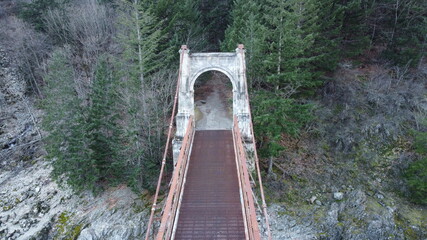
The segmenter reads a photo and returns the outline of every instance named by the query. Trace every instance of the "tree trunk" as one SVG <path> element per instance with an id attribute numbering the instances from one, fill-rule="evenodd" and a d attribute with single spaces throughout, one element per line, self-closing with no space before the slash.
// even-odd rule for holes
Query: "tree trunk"
<path id="1" fill-rule="evenodd" d="M 273 162 L 273 157 L 271 157 L 269 158 L 268 171 L 268 175 L 271 175 L 272 174 Z"/>

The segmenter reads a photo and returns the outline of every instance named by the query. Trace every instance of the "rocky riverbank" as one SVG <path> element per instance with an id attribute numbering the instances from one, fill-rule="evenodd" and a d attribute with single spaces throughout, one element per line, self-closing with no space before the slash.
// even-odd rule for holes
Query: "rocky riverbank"
<path id="1" fill-rule="evenodd" d="M 77 194 L 65 186 L 59 186 L 50 177 L 51 167 L 49 162 L 45 159 L 46 153 L 43 148 L 42 141 L 42 134 L 39 128 L 40 121 L 43 113 L 35 107 L 32 101 L 25 95 L 26 85 L 12 61 L 4 50 L 0 49 L 0 203 L 0 239 L 8 240 L 19 239 L 141 239 L 145 232 L 147 217 L 147 209 L 140 197 L 125 186 L 112 187 L 97 197 L 88 192 Z"/>

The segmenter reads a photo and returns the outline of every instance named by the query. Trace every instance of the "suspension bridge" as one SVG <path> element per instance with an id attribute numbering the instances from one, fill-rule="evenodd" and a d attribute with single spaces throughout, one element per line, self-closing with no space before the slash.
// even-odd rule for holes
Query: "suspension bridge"
<path id="1" fill-rule="evenodd" d="M 180 49 L 180 65 L 177 85 L 171 119 L 159 177 L 146 233 L 146 240 L 179 239 L 189 240 L 194 239 L 247 239 L 251 240 L 266 239 L 271 239 L 268 217 L 253 130 L 246 77 L 245 54 L 244 46 L 240 43 L 235 52 L 225 53 L 191 53 L 185 44 Z M 202 73 L 213 70 L 223 72 L 230 80 L 233 87 L 233 129 L 201 130 L 195 128 L 194 109 L 194 82 Z M 172 141 L 174 171 L 169 184 L 167 197 L 159 202 L 159 198 L 169 146 Z M 176 114 L 176 130 L 174 139 L 171 141 L 174 118 Z"/>

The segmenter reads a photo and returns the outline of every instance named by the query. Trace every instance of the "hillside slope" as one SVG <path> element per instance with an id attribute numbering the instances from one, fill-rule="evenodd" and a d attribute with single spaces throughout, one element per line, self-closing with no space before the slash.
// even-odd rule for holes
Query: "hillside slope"
<path id="1" fill-rule="evenodd" d="M 413 139 L 409 133 L 418 127 L 420 131 L 426 130 L 423 124 L 427 111 L 426 85 L 427 79 L 425 66 L 419 69 L 391 68 L 376 64 L 352 66 L 351 61 L 341 65 L 332 78 L 320 91 L 322 96 L 312 103 L 316 104 L 315 119 L 299 139 L 284 136 L 286 149 L 283 155 L 274 160 L 273 169 L 268 176 L 268 187 L 273 207 L 271 211 L 276 218 L 273 224 L 278 234 L 276 239 L 425 239 L 427 235 L 427 208 L 412 203 L 407 183 L 403 175 L 408 166 L 421 158 L 413 146 Z"/>

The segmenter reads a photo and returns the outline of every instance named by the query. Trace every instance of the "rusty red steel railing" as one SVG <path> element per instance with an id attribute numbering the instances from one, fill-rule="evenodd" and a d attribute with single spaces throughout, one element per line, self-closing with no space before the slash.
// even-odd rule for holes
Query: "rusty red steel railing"
<path id="1" fill-rule="evenodd" d="M 248 171 L 247 164 L 246 152 L 243 145 L 242 140 L 243 142 L 238 124 L 237 118 L 238 117 L 234 116 L 233 123 L 233 136 L 236 159 L 239 181 L 239 185 L 241 190 L 243 207 L 243 211 L 245 227 L 245 231 L 246 239 L 251 240 L 257 240 L 261 239 L 261 237 L 257 220 L 252 189 Z"/>
<path id="2" fill-rule="evenodd" d="M 191 147 L 193 142 L 194 134 L 194 125 L 193 116 L 191 116 L 188 123 L 186 133 L 184 137 L 180 152 L 173 174 L 171 182 L 170 188 L 167 199 L 165 204 L 160 227 L 156 237 L 157 240 L 167 239 L 171 239 L 173 232 L 174 227 L 177 220 L 177 212 L 180 204 L 180 200 L 182 193 L 188 164 L 189 162 Z"/>
<path id="3" fill-rule="evenodd" d="M 252 142 L 254 146 L 254 157 L 257 174 L 258 178 L 258 182 L 260 190 L 262 205 L 263 214 L 265 219 L 265 225 L 267 233 L 268 239 L 269 240 L 273 239 L 272 238 L 271 232 L 269 224 L 269 217 L 267 211 L 267 207 L 265 199 L 262 181 L 260 168 L 259 164 L 259 160 L 256 148 L 255 134 L 254 132 L 252 118 L 251 109 L 249 100 L 249 96 L 247 80 L 246 73 L 246 65 L 244 60 L 243 62 L 243 75 L 246 85 L 246 100 L 248 105 L 249 113 L 249 120 L 250 130 L 252 134 Z M 238 48 L 242 53 L 243 55 L 243 59 L 245 59 L 245 54 L 244 45 L 239 43 Z"/>
<path id="4" fill-rule="evenodd" d="M 173 125 L 178 99 L 179 88 L 181 76 L 182 68 L 183 54 L 181 54 L 180 61 L 180 65 L 179 69 L 178 74 L 177 84 L 175 92 L 173 107 L 169 124 L 167 139 L 163 154 L 159 176 L 152 206 L 149 221 L 147 227 L 146 235 L 145 240 L 149 240 L 151 227 L 152 227 L 154 218 L 154 215 L 157 208 L 157 203 L 158 197 L 160 190 L 161 185 L 165 166 L 166 164 L 166 159 L 169 147 L 170 140 L 171 138 Z M 187 46 L 182 44 L 181 49 L 182 50 L 187 50 Z"/>

